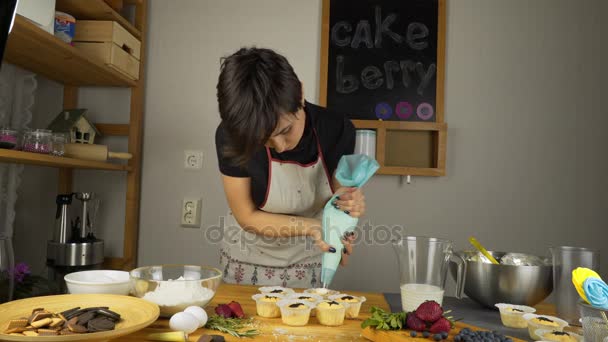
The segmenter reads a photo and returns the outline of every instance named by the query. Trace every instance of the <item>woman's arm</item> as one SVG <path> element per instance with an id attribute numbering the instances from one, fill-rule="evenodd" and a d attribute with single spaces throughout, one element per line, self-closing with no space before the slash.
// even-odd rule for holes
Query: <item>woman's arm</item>
<path id="1" fill-rule="evenodd" d="M 271 237 L 279 237 L 308 236 L 312 238 L 320 249 L 324 251 L 331 251 L 335 252 L 335 249 L 323 241 L 321 224 L 320 220 L 292 215 L 288 215 L 268 213 L 258 209 L 253 201 L 251 197 L 251 178 L 243 177 L 234 177 L 222 175 L 224 189 L 229 206 L 239 225 L 245 230 L 260 235 Z"/>

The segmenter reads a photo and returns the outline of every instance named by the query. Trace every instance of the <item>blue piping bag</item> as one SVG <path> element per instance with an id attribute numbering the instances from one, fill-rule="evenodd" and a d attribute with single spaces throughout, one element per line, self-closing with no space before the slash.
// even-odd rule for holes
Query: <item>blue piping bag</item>
<path id="1" fill-rule="evenodd" d="M 322 225 L 323 233 L 323 238 L 325 242 L 336 248 L 336 253 L 324 253 L 322 257 L 322 263 L 321 280 L 324 287 L 328 287 L 332 281 L 341 260 L 343 245 L 342 240 L 346 232 L 351 232 L 355 230 L 359 219 L 352 217 L 341 210 L 334 207 L 331 203 L 341 194 L 335 194 L 326 204 L 324 208 Z M 379 169 L 379 165 L 376 160 L 362 154 L 344 155 L 340 160 L 337 167 L 335 176 L 342 186 L 347 187 L 362 187 L 375 173 Z"/>

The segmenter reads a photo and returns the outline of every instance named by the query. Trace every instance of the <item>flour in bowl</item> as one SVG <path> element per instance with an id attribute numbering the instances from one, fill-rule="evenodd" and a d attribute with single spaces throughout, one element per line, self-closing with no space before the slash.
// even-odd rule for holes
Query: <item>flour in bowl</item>
<path id="1" fill-rule="evenodd" d="M 153 302 L 162 307 L 186 307 L 191 305 L 204 306 L 214 297 L 214 291 L 201 285 L 200 281 L 187 280 L 183 277 L 176 278 L 178 279 L 158 282 L 158 286 L 153 291 L 145 293 L 143 299 Z"/>

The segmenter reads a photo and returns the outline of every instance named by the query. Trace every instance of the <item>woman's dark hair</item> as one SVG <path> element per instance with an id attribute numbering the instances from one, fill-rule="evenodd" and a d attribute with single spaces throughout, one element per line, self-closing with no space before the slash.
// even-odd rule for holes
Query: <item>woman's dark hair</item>
<path id="1" fill-rule="evenodd" d="M 229 137 L 228 143 L 223 152 L 235 165 L 244 166 L 248 162 L 255 151 L 265 144 L 277 126 L 280 116 L 287 113 L 294 114 L 302 107 L 302 94 L 301 83 L 286 58 L 269 49 L 253 48 L 242 48 L 230 56 L 222 58 L 219 78 L 217 86 L 217 95 L 221 119 Z"/>

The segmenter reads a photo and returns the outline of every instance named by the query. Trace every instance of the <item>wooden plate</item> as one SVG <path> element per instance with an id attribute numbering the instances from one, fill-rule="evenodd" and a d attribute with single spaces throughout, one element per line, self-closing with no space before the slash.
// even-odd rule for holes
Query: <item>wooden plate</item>
<path id="1" fill-rule="evenodd" d="M 97 341 L 108 340 L 130 334 L 146 327 L 156 321 L 160 313 L 158 305 L 139 298 L 127 296 L 103 294 L 71 294 L 51 296 L 36 297 L 10 302 L 0 305 L 0 340 L 13 341 Z M 3 333 L 6 329 L 10 320 L 22 317 L 29 317 L 34 308 L 43 308 L 52 312 L 61 312 L 76 307 L 85 307 L 108 306 L 110 310 L 117 312 L 121 315 L 121 321 L 116 324 L 115 330 L 101 332 L 81 334 L 52 336 L 14 336 Z"/>

